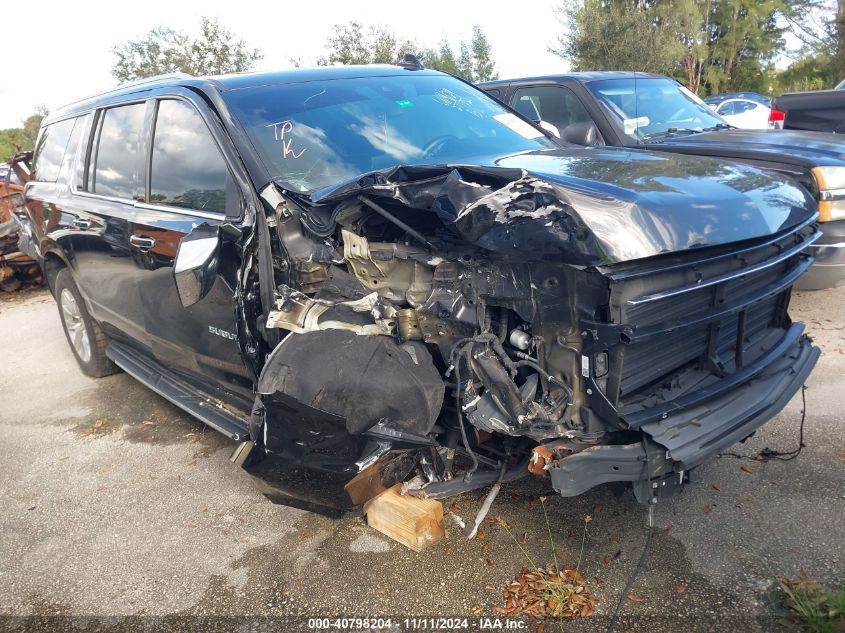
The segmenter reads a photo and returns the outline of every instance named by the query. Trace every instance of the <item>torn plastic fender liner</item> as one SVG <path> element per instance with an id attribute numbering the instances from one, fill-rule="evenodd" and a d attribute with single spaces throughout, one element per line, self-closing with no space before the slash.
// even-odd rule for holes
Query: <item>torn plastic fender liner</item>
<path id="1" fill-rule="evenodd" d="M 428 351 L 422 343 L 408 342 L 400 345 L 390 337 L 361 335 L 345 330 L 330 329 L 322 331 L 288 335 L 268 358 L 259 382 L 259 393 L 264 394 L 282 394 L 307 406 L 342 418 L 349 434 L 361 434 L 380 422 L 385 426 L 422 436 L 430 433 L 442 406 L 445 387 Z"/>

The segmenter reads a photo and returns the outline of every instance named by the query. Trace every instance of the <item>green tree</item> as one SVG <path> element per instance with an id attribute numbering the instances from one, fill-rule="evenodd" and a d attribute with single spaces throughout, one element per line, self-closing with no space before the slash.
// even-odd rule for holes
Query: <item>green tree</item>
<path id="1" fill-rule="evenodd" d="M 770 68 L 773 58 L 783 47 L 782 28 L 783 16 L 792 9 L 785 0 L 566 0 L 559 10 L 559 18 L 566 32 L 559 36 L 551 51 L 570 61 L 576 70 L 623 70 L 644 71 L 675 76 L 694 91 L 711 93 L 747 89 L 764 89 L 770 80 Z M 831 0 L 798 0 L 805 2 L 818 2 Z"/>
<path id="2" fill-rule="evenodd" d="M 355 20 L 347 24 L 334 26 L 334 33 L 326 42 L 327 55 L 317 59 L 317 65 L 330 65 L 334 64 L 351 65 L 378 64 L 391 64 L 399 62 L 405 54 L 415 51 L 417 47 L 413 40 L 401 40 L 384 26 L 376 25 L 366 27 Z"/>
<path id="3" fill-rule="evenodd" d="M 119 81 L 124 82 L 171 72 L 183 72 L 198 76 L 248 71 L 265 56 L 259 48 L 250 48 L 244 40 L 238 38 L 215 19 L 202 16 L 199 37 L 194 39 L 184 33 L 164 27 L 153 28 L 144 38 L 127 42 L 111 49 L 118 59 L 111 72 Z"/>
<path id="4" fill-rule="evenodd" d="M 495 65 L 490 44 L 480 27 L 474 26 L 470 42 L 461 41 L 458 56 L 445 38 L 435 47 L 422 47 L 412 40 L 402 39 L 382 25 L 365 27 L 361 22 L 354 21 L 346 24 L 334 26 L 333 33 L 326 42 L 327 54 L 317 59 L 318 65 L 345 64 L 397 63 L 408 53 L 416 53 L 421 62 L 427 67 L 456 75 L 473 82 L 490 80 L 496 78 Z M 290 60 L 297 65 L 299 60 Z"/>
<path id="5" fill-rule="evenodd" d="M 555 45 L 549 48 L 550 52 L 569 60 L 575 70 L 625 70 L 672 74 L 679 69 L 684 50 L 677 34 L 666 24 L 655 3 L 620 0 L 567 0 L 559 10 L 559 19 L 568 32 L 558 37 Z"/>
<path id="6" fill-rule="evenodd" d="M 34 113 L 22 121 L 21 127 L 0 130 L 0 161 L 4 161 L 19 152 L 35 149 L 34 148 L 42 119 L 49 113 L 45 105 L 36 106 Z"/>
<path id="7" fill-rule="evenodd" d="M 457 63 L 458 69 L 458 75 L 469 81 L 472 81 L 473 75 L 473 58 L 469 47 L 465 41 L 461 41 L 459 55 Z"/>
<path id="8" fill-rule="evenodd" d="M 479 25 L 473 25 L 471 44 L 472 58 L 472 80 L 476 82 L 488 81 L 493 80 L 498 78 L 495 68 L 495 64 L 492 58 L 492 47 Z"/>
<path id="9" fill-rule="evenodd" d="M 785 14 L 789 30 L 802 43 L 795 55 L 796 59 L 778 78 L 785 90 L 801 90 L 831 88 L 845 77 L 845 0 L 793 0 Z"/>
<path id="10" fill-rule="evenodd" d="M 444 37 L 438 49 L 426 49 L 421 52 L 421 61 L 425 67 L 460 76 L 461 72 L 453 51 L 447 40 Z"/>
<path id="11" fill-rule="evenodd" d="M 709 24 L 708 43 L 708 59 L 703 79 L 710 94 L 747 89 L 761 89 L 767 65 L 783 47 L 783 27 L 779 25 L 780 17 L 787 8 L 786 3 L 781 0 L 759 0 L 752 2 L 745 0 L 719 0 L 713 2 L 713 13 Z"/>

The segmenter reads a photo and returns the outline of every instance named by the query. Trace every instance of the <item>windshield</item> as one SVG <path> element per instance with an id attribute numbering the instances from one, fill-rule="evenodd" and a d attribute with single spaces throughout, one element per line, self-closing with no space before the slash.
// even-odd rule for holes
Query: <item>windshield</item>
<path id="1" fill-rule="evenodd" d="M 483 158 L 498 157 L 521 152 L 554 147 L 554 143 L 537 130 L 482 92 L 452 77 L 444 75 L 421 75 L 405 72 L 392 76 L 340 79 L 248 88 L 225 93 L 225 97 L 276 180 L 291 191 L 308 193 L 365 173 L 397 166 L 454 163 L 478 163 Z"/>
<path id="2" fill-rule="evenodd" d="M 730 126 L 694 94 L 670 78 L 628 78 L 590 82 L 586 86 L 629 138 L 639 141 Z"/>

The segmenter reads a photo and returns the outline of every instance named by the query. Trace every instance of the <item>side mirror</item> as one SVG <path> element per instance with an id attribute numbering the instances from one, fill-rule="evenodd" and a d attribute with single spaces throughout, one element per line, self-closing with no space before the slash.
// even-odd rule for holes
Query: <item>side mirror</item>
<path id="1" fill-rule="evenodd" d="M 565 127 L 563 131 L 563 140 L 572 143 L 584 146 L 590 146 L 599 144 L 598 131 L 595 125 L 592 121 L 584 121 L 571 124 Z"/>
<path id="2" fill-rule="evenodd" d="M 217 274 L 220 239 L 218 227 L 203 223 L 196 227 L 182 239 L 179 245 L 174 264 L 174 275 L 177 291 L 181 302 L 184 307 L 188 307 L 196 303 L 206 296 L 212 287 Z"/>

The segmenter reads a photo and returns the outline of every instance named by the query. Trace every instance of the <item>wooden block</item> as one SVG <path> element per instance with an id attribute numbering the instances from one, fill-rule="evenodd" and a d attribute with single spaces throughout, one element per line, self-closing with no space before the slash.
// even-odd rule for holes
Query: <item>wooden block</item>
<path id="1" fill-rule="evenodd" d="M 443 516 L 443 505 L 439 500 L 421 499 L 410 496 L 399 495 L 400 484 L 396 484 L 372 499 L 363 506 L 369 525 L 380 532 L 415 551 L 419 552 L 442 539 L 445 535 Z"/>
<path id="2" fill-rule="evenodd" d="M 376 463 L 360 472 L 344 486 L 345 491 L 347 492 L 353 505 L 361 505 L 387 490 L 382 483 L 382 476 L 380 464 Z"/>

